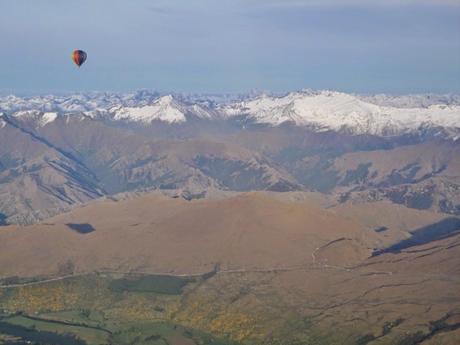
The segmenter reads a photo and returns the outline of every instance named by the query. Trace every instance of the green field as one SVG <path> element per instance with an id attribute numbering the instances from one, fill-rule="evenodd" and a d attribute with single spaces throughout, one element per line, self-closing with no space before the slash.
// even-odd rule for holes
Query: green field
<path id="1" fill-rule="evenodd" d="M 220 340 L 201 332 L 192 330 L 165 322 L 147 323 L 138 322 L 134 323 L 127 322 L 112 326 L 111 329 L 99 328 L 97 320 L 93 320 L 89 317 L 82 316 L 80 311 L 68 311 L 66 312 L 35 316 L 21 315 L 15 315 L 3 317 L 0 322 L 0 344 L 22 344 L 20 341 L 43 344 L 64 345 L 99 345 L 108 344 L 131 345 L 229 345 L 234 343 L 224 340 Z M 76 320 L 74 324 L 68 321 L 70 319 Z"/>
<path id="2" fill-rule="evenodd" d="M 272 288 L 271 281 L 279 277 L 279 273 L 236 273 L 228 274 L 207 275 L 200 277 L 177 277 L 150 275 L 91 274 L 54 281 L 11 287 L 0 287 L 0 345 L 38 344 L 43 345 L 148 345 L 331 345 L 412 344 L 415 340 L 440 335 L 438 343 L 442 344 L 443 334 L 460 326 L 455 322 L 456 312 L 432 319 L 439 321 L 413 325 L 398 312 L 388 316 L 386 309 L 378 310 L 372 309 L 376 315 L 366 313 L 365 318 L 378 318 L 378 323 L 371 327 L 364 321 L 355 317 L 351 308 L 346 314 L 335 313 L 325 314 L 323 309 L 311 308 L 312 301 L 304 298 L 295 291 L 280 290 Z M 358 301 L 353 301 L 352 307 L 367 308 Z M 311 312 L 302 311 L 306 306 Z M 351 320 L 344 322 L 344 315 Z"/>
<path id="3" fill-rule="evenodd" d="M 161 275 L 155 275 L 153 276 L 145 276 L 115 279 L 110 284 L 110 289 L 116 292 L 148 292 L 162 294 L 179 295 L 183 292 L 183 288 L 188 284 L 194 281 L 195 279 Z"/>
<path id="4" fill-rule="evenodd" d="M 116 276 L 97 274 L 92 274 L 87 276 L 70 278 L 43 284 L 28 285 L 20 287 L 0 289 L 0 345 L 17 345 L 31 343 L 46 345 L 101 345 L 105 344 L 132 345 L 227 345 L 237 344 L 223 338 L 217 338 L 205 332 L 175 323 L 174 316 L 187 289 L 198 285 L 206 278 L 187 278 L 158 275 L 141 276 L 135 275 Z"/>

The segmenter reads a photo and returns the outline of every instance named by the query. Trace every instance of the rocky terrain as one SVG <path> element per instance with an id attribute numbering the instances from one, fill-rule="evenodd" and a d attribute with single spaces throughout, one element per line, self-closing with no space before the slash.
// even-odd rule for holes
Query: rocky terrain
<path id="1" fill-rule="evenodd" d="M 456 215 L 460 214 L 460 141 L 460 107 L 456 96 L 367 97 L 327 91 L 302 91 L 279 96 L 214 97 L 203 95 L 162 95 L 144 91 L 133 94 L 94 93 L 63 96 L 44 96 L 24 98 L 10 96 L 0 97 L 0 212 L 4 223 L 32 223 L 97 198 L 123 192 L 151 189 L 175 191 L 186 198 L 200 198 L 221 191 L 317 191 L 331 195 L 339 202 L 364 202 L 372 200 L 387 200 L 416 209 L 428 209 Z"/>
<path id="2" fill-rule="evenodd" d="M 307 90 L 283 95 L 165 95 L 144 91 L 133 94 L 92 93 L 73 95 L 25 97 L 7 96 L 0 98 L 0 344 L 15 345 L 33 343 L 73 344 L 270 345 L 332 344 L 369 345 L 457 344 L 460 334 L 460 260 L 460 105 L 458 96 L 360 96 L 336 92 Z"/>

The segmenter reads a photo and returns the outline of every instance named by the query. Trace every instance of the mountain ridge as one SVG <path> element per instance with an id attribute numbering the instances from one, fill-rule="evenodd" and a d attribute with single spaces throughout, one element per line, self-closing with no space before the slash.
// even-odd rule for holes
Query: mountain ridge
<path id="1" fill-rule="evenodd" d="M 417 108 L 390 107 L 398 113 L 409 112 L 402 117 L 410 120 L 409 127 L 396 121 L 392 128 L 395 115 L 383 114 L 387 122 L 379 120 L 381 110 L 390 108 L 363 101 L 362 97 L 329 91 L 310 91 L 306 90 L 282 96 L 259 95 L 232 100 L 142 92 L 134 94 L 81 94 L 66 96 L 45 96 L 28 98 L 0 97 L 0 192 L 2 199 L 0 210 L 7 222 L 28 223 L 37 221 L 98 197 L 140 190 L 163 190 L 187 198 L 206 198 L 208 193 L 262 190 L 283 192 L 302 191 L 317 191 L 329 195 L 340 203 L 357 202 L 361 203 L 386 200 L 413 208 L 428 209 L 455 215 L 460 214 L 460 129 L 455 98 L 414 98 Z M 335 118 L 358 122 L 353 131 Z M 430 115 L 425 122 L 412 115 L 413 111 Z M 30 197 L 28 190 L 39 190 L 40 198 Z M 304 122 L 313 112 L 317 108 L 314 122 Z M 356 113 L 355 109 L 365 109 L 363 114 Z M 319 122 L 327 120 L 324 126 Z"/>
<path id="2" fill-rule="evenodd" d="M 0 97 L 0 113 L 8 113 L 12 116 L 19 118 L 29 117 L 39 119 L 37 126 L 44 126 L 53 121 L 59 116 L 65 114 L 83 114 L 97 120 L 105 120 L 147 124 L 158 121 L 168 124 L 181 124 L 191 119 L 231 121 L 236 118 L 241 124 L 250 123 L 277 126 L 287 123 L 292 123 L 298 126 L 306 126 L 316 131 L 334 130 L 338 132 L 342 131 L 352 134 L 371 134 L 381 136 L 387 136 L 425 132 L 430 129 L 435 131 L 435 135 L 447 137 L 457 140 L 460 136 L 460 107 L 455 98 L 439 97 L 406 96 L 404 100 L 398 102 L 394 97 L 378 95 L 373 98 L 332 91 L 321 91 L 303 90 L 280 96 L 263 95 L 221 103 L 205 99 L 197 100 L 178 95 L 162 95 L 146 92 L 133 95 L 100 94 L 96 95 L 85 94 L 66 97 L 52 96 L 36 97 L 27 99 L 14 96 Z"/>

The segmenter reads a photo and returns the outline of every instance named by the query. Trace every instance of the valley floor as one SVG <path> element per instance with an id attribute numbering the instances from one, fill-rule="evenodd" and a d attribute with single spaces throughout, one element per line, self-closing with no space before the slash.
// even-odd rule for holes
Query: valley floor
<path id="1" fill-rule="evenodd" d="M 187 201 L 147 192 L 130 198 L 95 202 L 35 225 L 4 227 L 0 233 L 0 344 L 15 345 L 28 343 L 94 345 L 104 344 L 237 345 L 314 345 L 457 344 L 460 336 L 460 226 L 457 218 L 427 211 L 419 211 L 384 202 L 333 205 L 313 194 L 246 193 L 222 198 Z M 84 228 L 92 231 L 77 231 Z"/>

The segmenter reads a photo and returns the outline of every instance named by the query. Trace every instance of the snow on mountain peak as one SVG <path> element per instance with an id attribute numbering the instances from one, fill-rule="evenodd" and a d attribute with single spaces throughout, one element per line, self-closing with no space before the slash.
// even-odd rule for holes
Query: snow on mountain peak
<path id="1" fill-rule="evenodd" d="M 151 104 L 138 107 L 116 107 L 110 110 L 116 115 L 112 116 L 114 120 L 123 120 L 133 122 L 140 122 L 148 124 L 156 120 L 166 122 L 171 124 L 176 123 L 182 123 L 187 121 L 187 116 L 191 115 L 197 118 L 206 119 L 211 119 L 211 111 L 199 104 L 186 104 L 177 100 L 171 95 L 167 95 L 157 99 Z"/>
<path id="2" fill-rule="evenodd" d="M 55 112 L 42 112 L 38 110 L 21 110 L 23 111 L 18 111 L 12 114 L 13 117 L 18 120 L 23 121 L 31 121 L 35 123 L 40 127 L 42 127 L 56 120 L 58 116 L 59 115 Z"/>
<path id="3" fill-rule="evenodd" d="M 160 97 L 150 105 L 139 107 L 120 107 L 115 110 L 114 120 L 121 120 L 146 123 L 150 123 L 155 120 L 171 123 L 179 123 L 187 121 L 185 115 L 181 110 L 180 107 L 175 101 L 171 95 Z"/>
<path id="4" fill-rule="evenodd" d="M 67 114 L 72 116 L 83 114 L 94 119 L 107 119 L 149 125 L 155 121 L 160 121 L 171 124 L 180 124 L 192 119 L 202 119 L 207 120 L 236 118 L 249 122 L 277 126 L 287 122 L 319 131 L 344 131 L 351 134 L 371 134 L 384 136 L 395 135 L 440 128 L 450 137 L 460 132 L 460 96 L 452 95 L 437 96 L 433 95 L 395 96 L 378 95 L 374 96 L 362 96 L 333 91 L 318 91 L 307 89 L 280 96 L 263 94 L 253 97 L 240 97 L 236 100 L 216 102 L 213 98 L 208 99 L 205 95 L 189 97 L 178 95 L 167 95 L 160 97 L 159 93 L 143 91 L 132 94 L 102 93 L 92 93 L 61 96 L 40 96 L 25 98 L 14 96 L 0 97 L 0 110 L 20 121 L 35 121 L 40 127 L 54 121 L 58 116 Z"/>
<path id="5" fill-rule="evenodd" d="M 55 121 L 58 116 L 57 113 L 53 112 L 48 112 L 43 114 L 40 120 L 40 125 L 43 126 L 47 125 L 47 124 L 52 122 Z"/>
<path id="6" fill-rule="evenodd" d="M 391 135 L 414 131 L 424 126 L 460 128 L 460 106 L 452 105 L 435 105 L 425 108 L 400 108 L 388 106 L 382 106 L 364 101 L 353 95 L 332 91 L 313 92 L 308 90 L 299 92 L 294 92 L 282 97 L 271 97 L 264 95 L 252 100 L 232 104 L 222 107 L 224 114 L 229 117 L 236 116 L 245 116 L 257 123 L 266 124 L 275 126 L 288 122 L 295 123 L 296 125 L 313 127 L 317 130 L 333 130 L 337 131 L 344 130 L 357 134 Z"/>

